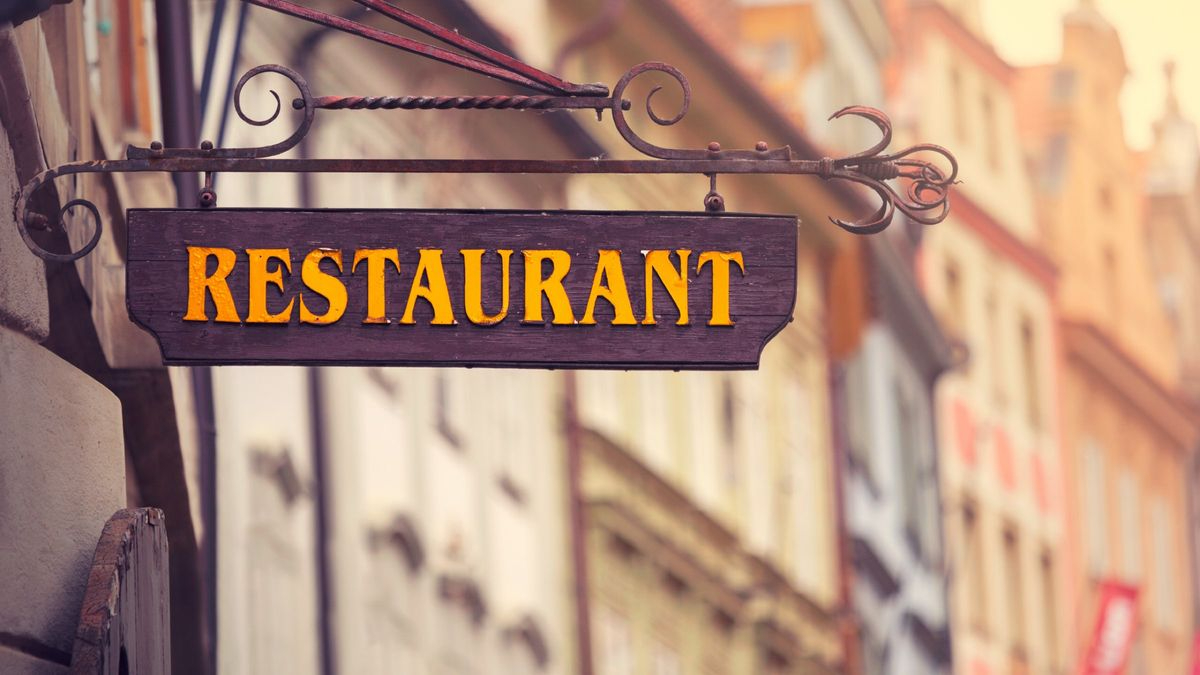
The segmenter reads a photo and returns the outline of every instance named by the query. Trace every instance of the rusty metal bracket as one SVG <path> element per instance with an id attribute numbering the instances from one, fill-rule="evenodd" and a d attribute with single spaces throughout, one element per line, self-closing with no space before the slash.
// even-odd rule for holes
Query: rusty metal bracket
<path id="1" fill-rule="evenodd" d="M 881 131 L 882 139 L 867 150 L 842 158 L 796 159 L 789 146 L 771 148 L 761 140 L 754 149 L 724 149 L 715 141 L 700 149 L 669 148 L 652 144 L 634 132 L 625 114 L 633 108 L 625 93 L 632 82 L 645 73 L 659 73 L 673 79 L 683 95 L 680 107 L 672 117 L 659 116 L 651 102 L 662 86 L 653 87 L 644 100 L 645 115 L 658 126 L 671 126 L 681 121 L 691 106 L 691 90 L 687 78 L 675 67 L 658 61 L 635 65 L 618 80 L 611 93 L 605 85 L 570 83 L 380 0 L 353 1 L 463 52 L 452 51 L 284 0 L 243 0 L 257 5 L 533 90 L 535 95 L 453 96 L 313 96 L 306 80 L 298 73 L 282 65 L 260 65 L 245 72 L 234 89 L 234 110 L 245 123 L 262 127 L 276 121 L 283 109 L 281 95 L 270 89 L 276 109 L 264 119 L 250 118 L 242 109 L 242 91 L 248 81 L 266 72 L 287 77 L 298 91 L 291 106 L 301 113 L 299 124 L 290 136 L 269 146 L 219 149 L 206 140 L 199 148 L 167 148 L 155 141 L 148 148 L 128 146 L 125 159 L 74 162 L 49 169 L 30 180 L 20 191 L 14 213 L 23 240 L 33 253 L 47 261 L 70 262 L 87 255 L 99 241 L 103 227 L 97 207 L 85 199 L 70 200 L 54 218 L 29 209 L 35 191 L 58 177 L 92 173 L 156 172 L 205 174 L 206 186 L 200 196 L 204 207 L 216 204 L 210 176 L 220 172 L 327 173 L 591 174 L 690 174 L 708 176 L 711 188 L 704 200 L 706 210 L 724 210 L 724 201 L 715 188 L 718 174 L 766 174 L 813 175 L 825 180 L 845 180 L 865 186 L 881 198 L 880 206 L 870 217 L 853 222 L 830 218 L 840 228 L 865 235 L 886 229 L 897 210 L 918 224 L 937 224 L 948 215 L 950 191 L 957 179 L 957 161 L 945 147 L 923 143 L 885 155 L 893 136 L 889 117 L 874 108 L 853 105 L 836 112 L 829 120 L 852 116 L 868 119 Z M 318 110 L 579 110 L 610 111 L 616 131 L 628 145 L 651 159 L 386 159 L 336 158 L 283 159 L 275 157 L 298 145 L 309 132 Z M 46 250 L 33 239 L 30 230 L 60 226 L 66 213 L 78 205 L 91 212 L 95 228 L 87 243 L 76 251 L 61 254 Z M 946 168 L 918 156 L 923 154 L 940 156 Z M 889 182 L 907 181 L 899 192 Z"/>

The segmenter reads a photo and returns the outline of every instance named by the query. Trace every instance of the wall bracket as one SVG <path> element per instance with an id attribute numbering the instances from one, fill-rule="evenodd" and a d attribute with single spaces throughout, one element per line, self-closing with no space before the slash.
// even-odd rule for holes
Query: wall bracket
<path id="1" fill-rule="evenodd" d="M 157 141 L 148 147 L 128 146 L 125 159 L 72 162 L 42 172 L 23 186 L 15 205 L 15 217 L 23 240 L 33 253 L 47 261 L 70 262 L 86 256 L 98 243 L 103 229 L 98 209 L 84 198 L 69 201 L 53 216 L 31 210 L 33 194 L 58 177 L 82 174 L 148 172 L 216 174 L 223 172 L 328 173 L 593 174 L 690 174 L 708 176 L 713 188 L 704 203 L 711 210 L 722 197 L 714 191 L 717 174 L 767 174 L 812 175 L 825 180 L 845 180 L 865 186 L 880 198 L 880 206 L 871 216 L 852 222 L 831 218 L 831 222 L 852 233 L 871 234 L 888 227 L 897 210 L 919 224 L 936 224 L 948 215 L 950 190 L 957 180 L 958 164 L 952 153 L 937 144 L 919 144 L 888 154 L 893 125 L 883 112 L 866 106 L 850 106 L 831 115 L 830 120 L 852 115 L 871 121 L 883 135 L 880 141 L 864 151 L 841 158 L 795 159 L 790 146 L 772 148 L 760 140 L 753 149 L 724 149 L 715 141 L 700 149 L 672 148 L 654 145 L 633 131 L 626 116 L 633 106 L 624 93 L 636 78 L 646 73 L 661 73 L 674 80 L 683 95 L 679 109 L 671 118 L 658 115 L 651 102 L 662 86 L 653 87 L 644 100 L 645 113 L 655 125 L 670 126 L 682 121 L 691 106 L 691 87 L 682 72 L 667 63 L 648 62 L 632 67 L 614 85 L 570 83 L 381 0 L 352 0 L 451 47 L 453 51 L 285 0 L 243 0 L 250 3 L 532 90 L 531 95 L 449 96 L 314 96 L 302 75 L 282 65 L 260 65 L 245 72 L 234 89 L 234 110 L 245 123 L 260 127 L 273 123 L 283 110 L 282 98 L 272 89 L 276 109 L 265 119 L 254 119 L 243 112 L 241 94 L 248 81 L 264 73 L 276 73 L 290 80 L 298 92 L 290 105 L 302 115 L 294 133 L 278 143 L 259 147 L 217 148 L 207 140 L 197 148 L 167 148 Z M 594 110 L 599 117 L 607 109 L 622 140 L 650 159 L 448 159 L 278 158 L 306 138 L 318 110 L 415 110 Z M 77 206 L 90 211 L 95 221 L 91 238 L 78 250 L 62 254 L 47 250 L 35 241 L 30 230 L 61 228 L 65 214 Z M 924 159 L 920 155 L 939 155 L 946 168 Z M 215 204 L 216 194 L 210 189 L 201 193 Z M 905 182 L 899 192 L 890 182 Z"/>

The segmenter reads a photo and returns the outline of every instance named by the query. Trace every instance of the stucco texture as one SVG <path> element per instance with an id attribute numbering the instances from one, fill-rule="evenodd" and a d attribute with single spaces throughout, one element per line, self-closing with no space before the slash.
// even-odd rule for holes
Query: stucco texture
<path id="1" fill-rule="evenodd" d="M 49 316 L 44 263 L 30 252 L 20 237 L 13 215 L 13 200 L 20 188 L 15 162 L 6 130 L 0 125 L 0 325 L 10 327 L 38 340 L 45 339 L 49 332 Z"/>
<path id="2" fill-rule="evenodd" d="M 0 327 L 0 410 L 4 421 L 0 435 L 0 570 L 0 632 L 35 640 L 51 648 L 70 654 L 83 591 L 96 542 L 107 519 L 126 502 L 120 401 L 107 389 L 20 333 Z"/>

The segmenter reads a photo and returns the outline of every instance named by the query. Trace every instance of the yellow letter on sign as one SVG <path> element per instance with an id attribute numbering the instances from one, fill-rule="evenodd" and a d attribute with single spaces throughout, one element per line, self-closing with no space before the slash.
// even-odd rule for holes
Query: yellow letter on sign
<path id="1" fill-rule="evenodd" d="M 227 248 L 189 247 L 188 288 L 187 312 L 182 319 L 186 321 L 207 321 L 206 302 L 207 295 L 211 294 L 216 311 L 215 321 L 226 323 L 237 323 L 241 321 L 226 279 L 234 267 L 236 260 L 236 256 L 233 250 Z M 217 267 L 212 276 L 207 276 L 207 261 L 210 256 L 217 258 Z"/>
<path id="2" fill-rule="evenodd" d="M 709 251 L 701 253 L 698 260 L 697 274 L 700 274 L 705 264 L 711 262 L 713 271 L 712 290 L 712 307 L 708 326 L 730 326 L 734 325 L 730 317 L 730 262 L 736 262 L 741 269 L 743 276 L 746 275 L 742 252 L 717 252 Z"/>
<path id="3" fill-rule="evenodd" d="M 287 306 L 282 312 L 272 314 L 267 311 L 266 291 L 268 284 L 276 286 L 282 292 L 284 288 L 282 274 L 284 269 L 291 273 L 290 253 L 288 249 L 246 249 L 249 261 L 249 306 L 246 323 L 286 323 L 290 320 L 295 298 L 290 299 Z M 272 270 L 267 269 L 268 263 L 273 259 L 281 262 Z"/>
<path id="4" fill-rule="evenodd" d="M 562 282 L 570 269 L 571 259 L 570 254 L 563 250 L 524 250 L 525 264 L 525 314 L 523 323 L 543 323 L 542 302 L 543 293 L 550 302 L 553 313 L 552 323 L 558 325 L 573 325 L 575 321 L 568 297 Z M 542 267 L 545 260 L 552 262 L 552 268 L 549 278 L 542 279 Z"/>
<path id="5" fill-rule="evenodd" d="M 389 322 L 386 317 L 385 288 L 385 262 L 390 262 L 399 274 L 400 266 L 397 249 L 357 249 L 352 264 L 352 275 L 356 270 L 359 262 L 365 259 L 367 263 L 367 312 L 363 324 L 385 324 Z"/>
<path id="6" fill-rule="evenodd" d="M 344 313 L 347 303 L 347 289 L 339 278 L 320 270 L 320 262 L 327 258 L 333 260 L 339 272 L 343 271 L 343 262 L 341 250 L 333 249 L 315 249 L 308 254 L 302 263 L 302 280 L 306 287 L 325 298 L 328 304 L 328 310 L 322 315 L 315 315 L 306 304 L 303 292 L 300 296 L 300 323 L 321 325 L 330 324 L 339 320 Z"/>
<path id="7" fill-rule="evenodd" d="M 429 302 L 433 310 L 432 325 L 453 325 L 457 323 L 454 318 L 444 271 L 441 249 L 421 249 L 417 268 L 407 301 L 406 308 L 400 320 L 402 324 L 415 324 L 413 316 L 414 307 L 418 298 L 422 298 Z M 427 283 L 422 283 L 423 278 Z"/>
<path id="8" fill-rule="evenodd" d="M 680 261 L 678 271 L 670 262 L 670 250 L 652 250 L 645 252 L 645 290 L 646 294 L 645 315 L 642 325 L 656 325 L 656 319 L 653 308 L 653 279 L 657 276 L 675 304 L 679 314 L 677 325 L 689 325 L 688 300 L 688 262 L 691 250 L 679 249 L 675 251 Z"/>
<path id="9" fill-rule="evenodd" d="M 597 299 L 603 296 L 614 308 L 613 325 L 636 325 L 627 288 L 619 250 L 600 250 L 598 262 L 591 290 L 581 324 L 590 325 L 595 324 L 594 312 Z"/>
<path id="10" fill-rule="evenodd" d="M 501 261 L 501 308 L 497 314 L 488 315 L 484 312 L 482 304 L 482 259 L 485 251 L 481 249 L 464 249 L 459 250 L 464 260 L 464 299 L 466 315 L 471 322 L 478 325 L 495 325 L 507 316 L 510 298 L 510 260 L 513 250 L 501 249 L 497 251 Z"/>

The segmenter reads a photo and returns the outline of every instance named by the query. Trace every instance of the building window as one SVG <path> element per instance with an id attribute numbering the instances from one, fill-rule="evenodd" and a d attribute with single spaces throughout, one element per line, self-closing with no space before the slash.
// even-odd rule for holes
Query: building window
<path id="1" fill-rule="evenodd" d="M 1000 309 L 998 300 L 994 290 L 989 290 L 985 300 L 985 310 L 988 329 L 987 341 L 988 355 L 987 355 L 991 379 L 993 399 L 998 409 L 1003 410 L 1007 404 L 1007 399 L 1004 378 L 1005 370 L 1002 353 L 1005 341 L 1001 339 L 1000 325 Z"/>
<path id="2" fill-rule="evenodd" d="M 1164 499 L 1156 496 L 1151 503 L 1151 517 L 1149 521 L 1152 529 L 1153 571 L 1152 587 L 1154 608 L 1153 613 L 1159 628 L 1169 630 L 1175 627 L 1176 588 L 1174 582 L 1173 550 L 1171 546 L 1173 526 L 1170 512 Z"/>
<path id="3" fill-rule="evenodd" d="M 681 675 L 681 667 L 679 655 L 677 651 L 665 643 L 660 641 L 656 641 L 652 655 L 652 675 Z"/>
<path id="4" fill-rule="evenodd" d="M 1087 527 L 1087 558 L 1089 571 L 1095 579 L 1107 574 L 1108 543 L 1107 502 L 1105 492 L 1106 479 L 1105 460 L 1102 450 L 1094 440 L 1086 440 L 1081 448 L 1083 483 L 1083 517 Z"/>
<path id="5" fill-rule="evenodd" d="M 1024 590 L 1019 543 L 1017 534 L 1014 528 L 1010 527 L 1004 531 L 1003 546 L 1008 610 L 1007 615 L 1010 646 L 1014 655 L 1024 656 L 1026 652 L 1024 597 Z"/>
<path id="6" fill-rule="evenodd" d="M 1105 278 L 1105 287 L 1108 309 L 1112 318 L 1117 319 L 1121 318 L 1120 304 L 1120 283 L 1118 261 L 1114 248 L 1110 245 L 1105 245 L 1102 253 L 1103 263 L 1103 271 Z"/>
<path id="7" fill-rule="evenodd" d="M 763 49 L 763 65 L 765 73 L 773 79 L 786 79 L 792 75 L 796 61 L 796 49 L 792 40 L 785 38 L 771 40 Z"/>
<path id="8" fill-rule="evenodd" d="M 289 671 L 300 665 L 290 637 L 304 633 L 305 598 L 291 590 L 303 586 L 304 559 L 308 552 L 298 537 L 295 506 L 299 497 L 295 490 L 297 479 L 288 449 L 285 445 L 277 449 L 255 448 L 248 452 L 251 461 L 250 482 L 250 509 L 246 516 L 246 549 L 241 554 L 248 568 L 246 583 L 246 605 L 249 610 L 247 643 L 249 647 L 248 664 L 253 672 Z"/>
<path id="9" fill-rule="evenodd" d="M 920 501 L 923 491 L 921 485 L 921 468 L 924 453 L 918 434 L 915 406 L 909 394 L 899 382 L 895 382 L 893 386 L 894 415 L 896 415 L 898 450 L 897 460 L 900 465 L 900 490 L 905 534 L 920 558 L 921 550 L 920 531 L 921 525 Z"/>
<path id="10" fill-rule="evenodd" d="M 634 667 L 631 632 L 628 620 L 616 611 L 607 607 L 599 607 L 596 623 L 600 648 L 597 658 L 599 675 L 632 675 Z"/>
<path id="11" fill-rule="evenodd" d="M 722 436 L 725 443 L 731 445 L 736 442 L 736 399 L 732 377 L 723 376 L 721 392 L 722 396 Z"/>
<path id="12" fill-rule="evenodd" d="M 963 540 L 965 556 L 962 573 L 966 581 L 967 596 L 966 601 L 968 605 L 967 614 L 971 627 L 978 632 L 986 634 L 988 627 L 987 594 L 985 561 L 981 528 L 978 515 L 973 505 L 968 505 L 963 508 Z"/>
<path id="13" fill-rule="evenodd" d="M 981 101 L 987 156 L 989 164 L 992 169 L 999 169 L 1001 165 L 1000 144 L 994 101 L 988 92 L 982 95 Z"/>
<path id="14" fill-rule="evenodd" d="M 735 385 L 732 378 L 726 375 L 722 377 L 721 386 L 721 427 L 723 444 L 722 451 L 723 478 L 726 489 L 731 489 L 736 485 L 737 477 L 737 429 L 739 404 L 735 390 Z"/>
<path id="15" fill-rule="evenodd" d="M 626 373 L 611 371 L 584 371 L 576 374 L 580 392 L 580 415 L 585 419 L 586 423 L 614 443 L 624 443 L 628 427 L 627 417 L 622 406 Z"/>
<path id="16" fill-rule="evenodd" d="M 1121 528 L 1122 572 L 1127 580 L 1135 581 L 1141 578 L 1141 566 L 1142 548 L 1141 543 L 1142 525 L 1139 488 L 1136 475 L 1130 469 L 1122 469 L 1117 478 L 1119 518 Z"/>
<path id="17" fill-rule="evenodd" d="M 1069 101 L 1074 95 L 1076 88 L 1077 80 L 1076 73 L 1068 69 L 1062 68 L 1055 71 L 1053 76 L 1051 88 L 1052 98 L 1055 102 L 1061 103 Z"/>
<path id="18" fill-rule="evenodd" d="M 502 651 L 501 661 L 506 666 L 497 670 L 508 675 L 531 675 L 545 671 L 550 661 L 550 654 L 545 635 L 538 621 L 531 614 L 525 614 L 520 619 L 505 626 L 501 629 Z"/>
<path id="19" fill-rule="evenodd" d="M 1144 630 L 1137 629 L 1130 650 L 1128 661 L 1127 675 L 1150 675 L 1150 671 L 1147 665 Z"/>
<path id="20" fill-rule="evenodd" d="M 721 406 L 722 375 L 704 372 L 690 372 L 677 375 L 682 392 L 681 400 L 689 413 L 685 424 L 681 425 L 680 442 L 693 459 L 689 464 L 693 469 L 693 484 L 698 502 L 706 509 L 715 512 L 726 505 L 725 500 L 729 495 L 723 463 L 728 445 L 723 438 Z"/>
<path id="21" fill-rule="evenodd" d="M 821 546 L 822 528 L 819 519 L 813 517 L 813 495 L 820 494 L 821 468 L 816 456 L 812 421 L 815 416 L 802 375 L 797 370 L 782 386 L 782 406 L 775 411 L 782 416 L 781 426 L 785 431 L 783 466 L 786 473 L 785 493 L 781 497 L 788 513 L 786 521 L 791 534 L 790 559 L 795 579 L 802 588 L 819 588 L 822 583 L 822 564 L 811 552 Z"/>
<path id="22" fill-rule="evenodd" d="M 132 140 L 149 139 L 158 135 L 154 110 L 158 92 L 156 80 L 151 76 L 155 49 L 153 26 L 148 20 L 150 16 L 144 3 L 131 0 L 120 0 L 116 2 L 86 3 L 84 7 L 87 53 L 93 71 L 89 77 L 91 86 L 106 110 L 120 111 L 110 121 L 119 123 L 117 127 L 106 132 L 126 133 Z"/>
<path id="23" fill-rule="evenodd" d="M 965 307 L 960 269 L 958 262 L 947 259 L 944 270 L 945 294 L 946 305 L 944 315 L 944 322 L 956 337 L 963 337 L 965 322 Z"/>
<path id="24" fill-rule="evenodd" d="M 847 364 L 845 370 L 846 386 L 844 390 L 843 401 L 850 421 L 846 428 L 849 461 L 850 469 L 864 477 L 873 494 L 877 494 L 878 488 L 875 481 L 872 457 L 871 428 L 873 420 L 869 398 L 868 373 L 863 359 L 857 358 Z"/>
<path id="25" fill-rule="evenodd" d="M 495 449 L 498 477 L 502 491 L 519 504 L 524 503 L 531 485 L 535 454 L 539 446 L 538 439 L 534 437 L 535 426 L 529 423 L 527 411 L 540 408 L 534 397 L 538 389 L 533 379 L 541 374 L 524 371 L 512 371 L 492 380 L 493 384 L 487 404 L 494 414 L 491 427 L 496 433 L 486 441 L 491 443 Z"/>
<path id="26" fill-rule="evenodd" d="M 671 404 L 671 384 L 668 374 L 657 372 L 642 372 L 633 376 L 638 380 L 641 402 L 639 414 L 642 430 L 641 443 L 644 459 L 664 477 L 674 477 L 676 466 L 673 443 L 675 437 Z"/>
<path id="27" fill-rule="evenodd" d="M 462 437 L 453 421 L 453 402 L 451 389 L 452 385 L 449 375 L 442 369 L 436 372 L 434 385 L 435 389 L 434 395 L 435 405 L 435 423 L 438 431 L 452 447 L 459 448 L 463 445 Z"/>
<path id="28" fill-rule="evenodd" d="M 964 88 L 962 74 L 957 65 L 952 65 L 949 72 L 950 94 L 953 107 L 953 121 L 956 137 L 960 141 L 967 141 L 967 133 Z"/>
<path id="29" fill-rule="evenodd" d="M 776 461 L 781 451 L 774 436 L 770 409 L 773 405 L 774 390 L 768 391 L 764 380 L 753 374 L 746 374 L 739 377 L 738 421 L 742 428 L 739 434 L 743 456 L 738 459 L 743 472 L 736 487 L 757 486 L 761 489 L 739 490 L 746 539 L 751 550 L 766 553 L 775 553 L 783 550 L 785 530 L 781 527 L 787 517 L 779 486 L 786 485 L 787 476 L 778 475 L 780 464 Z"/>
<path id="30" fill-rule="evenodd" d="M 1027 420 L 1031 427 L 1037 429 L 1041 428 L 1041 403 L 1039 393 L 1039 381 L 1037 363 L 1037 357 L 1036 338 L 1032 322 L 1027 316 L 1021 320 L 1020 331 L 1021 365 L 1022 369 Z"/>
<path id="31" fill-rule="evenodd" d="M 885 675 L 887 662 L 884 648 L 879 643 L 878 639 L 869 631 L 863 631 L 860 638 L 860 643 L 862 654 L 862 675 Z"/>
<path id="32" fill-rule="evenodd" d="M 400 549 L 388 543 L 384 535 L 373 538 L 369 561 L 375 591 L 368 600 L 368 614 L 371 619 L 366 631 L 364 660 L 372 666 L 372 672 L 383 672 L 391 668 L 403 673 L 417 669 L 416 656 L 417 629 L 422 623 L 414 620 L 414 613 L 419 613 L 418 580 L 411 564 Z"/>
<path id="33" fill-rule="evenodd" d="M 476 645 L 480 637 L 478 627 L 467 608 L 457 603 L 442 604 L 439 610 L 441 620 L 440 631 L 440 644 L 441 660 L 451 672 L 461 675 L 470 675 L 477 672 L 478 651 L 470 649 L 463 649 L 464 645 Z"/>
<path id="34" fill-rule="evenodd" d="M 1040 559 L 1041 589 L 1043 616 L 1043 633 L 1045 637 L 1045 646 L 1048 663 L 1053 671 L 1057 672 L 1059 664 L 1059 630 L 1057 610 L 1057 586 L 1055 574 L 1054 559 L 1050 551 L 1044 551 Z"/>

